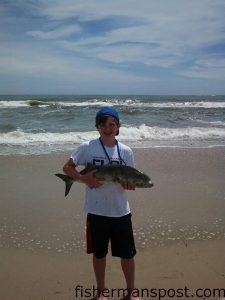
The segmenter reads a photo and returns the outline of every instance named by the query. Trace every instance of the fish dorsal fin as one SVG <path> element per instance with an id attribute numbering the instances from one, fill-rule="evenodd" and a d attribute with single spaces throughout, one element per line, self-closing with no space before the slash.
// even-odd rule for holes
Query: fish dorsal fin
<path id="1" fill-rule="evenodd" d="M 87 163 L 86 167 L 82 170 L 80 172 L 81 176 L 82 175 L 86 174 L 94 170 L 98 169 L 99 168 L 95 165 L 90 163 Z"/>

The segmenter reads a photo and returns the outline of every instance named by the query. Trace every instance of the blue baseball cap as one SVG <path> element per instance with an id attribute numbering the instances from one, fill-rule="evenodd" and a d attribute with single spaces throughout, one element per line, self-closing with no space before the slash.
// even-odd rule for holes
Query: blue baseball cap
<path id="1" fill-rule="evenodd" d="M 119 114 L 117 110 L 112 107 L 106 106 L 108 107 L 102 107 L 96 114 L 96 126 L 98 123 L 98 121 L 101 116 L 107 115 L 112 117 L 118 121 L 119 124 Z M 118 129 L 117 135 L 119 134 L 119 130 Z"/>
<path id="2" fill-rule="evenodd" d="M 96 114 L 96 122 L 97 120 L 97 119 L 103 115 L 108 115 L 114 118 L 119 122 L 119 115 L 117 111 L 117 110 L 112 107 L 104 107 L 100 109 Z"/>

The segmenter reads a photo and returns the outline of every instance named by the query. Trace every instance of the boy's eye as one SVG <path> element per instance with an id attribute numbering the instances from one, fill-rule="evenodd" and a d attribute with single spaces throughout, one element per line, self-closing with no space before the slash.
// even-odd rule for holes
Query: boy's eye
<path id="1" fill-rule="evenodd" d="M 102 127 L 108 126 L 111 127 L 115 127 L 117 125 L 114 123 L 104 123 L 106 124 L 101 124 Z"/>

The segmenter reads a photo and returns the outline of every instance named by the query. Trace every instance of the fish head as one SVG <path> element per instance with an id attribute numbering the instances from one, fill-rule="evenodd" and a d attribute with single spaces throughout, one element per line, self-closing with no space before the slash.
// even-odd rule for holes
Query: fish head
<path id="1" fill-rule="evenodd" d="M 148 188 L 150 188 L 154 186 L 154 185 L 151 181 L 150 179 L 147 183 L 147 181 L 143 182 L 141 182 L 139 187 Z"/>
<path id="2" fill-rule="evenodd" d="M 140 172 L 138 172 L 135 177 L 135 178 L 134 182 L 137 187 L 149 188 L 153 186 L 153 182 L 152 184 L 150 177 L 149 179 L 149 176 L 144 173 Z"/>

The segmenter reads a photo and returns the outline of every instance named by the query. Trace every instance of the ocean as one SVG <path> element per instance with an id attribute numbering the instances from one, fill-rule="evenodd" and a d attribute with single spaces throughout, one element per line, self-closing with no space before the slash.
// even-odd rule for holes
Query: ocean
<path id="1" fill-rule="evenodd" d="M 83 141 L 98 137 L 98 133 L 95 127 L 95 114 L 102 106 L 114 106 L 119 112 L 122 125 L 118 139 L 134 148 L 139 147 L 147 148 L 156 147 L 216 147 L 225 145 L 225 96 L 210 95 L 206 96 L 138 96 L 134 96 L 83 95 L 0 95 L 0 155 L 35 155 L 52 153 L 71 152 Z"/>

